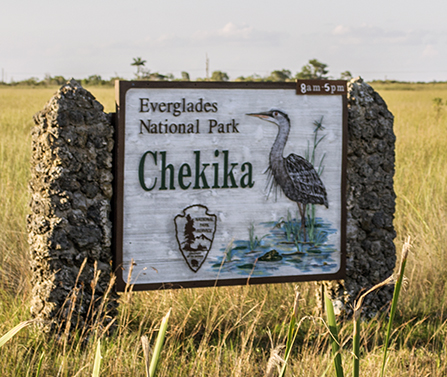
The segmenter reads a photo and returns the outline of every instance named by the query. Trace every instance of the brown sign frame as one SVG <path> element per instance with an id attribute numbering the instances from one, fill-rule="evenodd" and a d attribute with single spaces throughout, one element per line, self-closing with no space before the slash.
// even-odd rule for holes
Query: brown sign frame
<path id="1" fill-rule="evenodd" d="M 113 228 L 112 248 L 113 252 L 113 265 L 116 276 L 116 291 L 124 291 L 128 286 L 123 278 L 123 239 L 124 163 L 124 156 L 125 142 L 124 138 L 125 126 L 125 101 L 127 90 L 137 88 L 170 88 L 178 89 L 182 88 L 193 89 L 248 89 L 252 90 L 263 89 L 289 89 L 298 91 L 298 85 L 304 82 L 314 86 L 316 80 L 301 80 L 297 82 L 280 83 L 276 82 L 179 82 L 135 81 L 117 81 L 115 83 L 116 112 L 115 123 L 114 172 L 114 191 L 112 208 Z M 272 277 L 258 277 L 250 276 L 246 278 L 194 281 L 172 282 L 144 284 L 134 284 L 132 289 L 137 291 L 148 290 L 191 288 L 218 286 L 230 286 L 252 284 L 282 283 L 306 281 L 340 280 L 345 278 L 346 270 L 346 179 L 348 134 L 347 129 L 348 123 L 347 100 L 346 90 L 342 95 L 343 116 L 342 125 L 343 129 L 342 144 L 341 208 L 340 251 L 340 269 L 335 274 L 304 275 Z M 346 81 L 336 80 L 324 80 L 327 82 L 346 86 Z"/>

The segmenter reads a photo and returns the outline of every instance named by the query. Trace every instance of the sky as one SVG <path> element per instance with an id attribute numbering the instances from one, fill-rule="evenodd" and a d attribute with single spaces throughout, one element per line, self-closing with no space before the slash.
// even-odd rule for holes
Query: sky
<path id="1" fill-rule="evenodd" d="M 47 0 L 16 0 L 0 4 L 0 59 L 1 79 L 7 82 L 21 80 L 32 77 L 43 79 L 45 75 L 84 78 L 94 74 L 106 79 L 117 76 L 127 79 L 134 78 L 136 70 L 131 64 L 134 58 L 141 57 L 147 70 L 180 77 L 182 71 L 189 72 L 191 79 L 206 77 L 206 58 L 209 58 L 209 72 L 219 70 L 227 73 L 231 79 L 254 74 L 264 76 L 275 70 L 288 69 L 295 75 L 311 59 L 316 59 L 328 65 L 331 78 L 339 78 L 341 72 L 348 71 L 367 80 L 382 79 L 413 81 L 447 81 L 447 2 L 443 0 L 376 0 L 372 1 L 356 0 L 276 0 L 272 1 L 246 0 L 129 0 L 79 0 L 75 1 Z"/>

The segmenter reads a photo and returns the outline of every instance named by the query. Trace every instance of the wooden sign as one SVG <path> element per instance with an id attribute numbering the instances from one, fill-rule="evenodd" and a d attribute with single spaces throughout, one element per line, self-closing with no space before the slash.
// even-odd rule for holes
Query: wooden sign
<path id="1" fill-rule="evenodd" d="M 123 290 L 126 284 L 134 284 L 136 290 L 188 287 L 341 279 L 345 269 L 345 206 L 346 132 L 347 119 L 345 91 L 337 91 L 338 81 L 335 92 L 316 96 L 300 93 L 296 83 L 136 82 L 121 82 L 117 83 L 118 124 L 116 142 L 116 157 L 114 225 L 114 243 L 118 290 Z M 313 90 L 318 83 L 302 81 Z"/>

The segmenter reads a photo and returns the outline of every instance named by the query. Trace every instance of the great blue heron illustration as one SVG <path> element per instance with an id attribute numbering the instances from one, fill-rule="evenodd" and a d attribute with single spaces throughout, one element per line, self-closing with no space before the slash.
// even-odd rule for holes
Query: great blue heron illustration
<path id="1" fill-rule="evenodd" d="M 307 242 L 306 227 L 306 204 L 319 204 L 324 205 L 328 208 L 327 192 L 318 174 L 310 162 L 302 157 L 292 153 L 284 159 L 283 152 L 287 142 L 291 126 L 289 117 L 285 112 L 275 109 L 266 112 L 252 113 L 246 114 L 278 125 L 278 132 L 270 153 L 269 164 L 269 169 L 273 179 L 273 184 L 280 187 L 288 199 L 297 203 L 301 219 L 301 227 L 304 237 L 304 242 Z"/>

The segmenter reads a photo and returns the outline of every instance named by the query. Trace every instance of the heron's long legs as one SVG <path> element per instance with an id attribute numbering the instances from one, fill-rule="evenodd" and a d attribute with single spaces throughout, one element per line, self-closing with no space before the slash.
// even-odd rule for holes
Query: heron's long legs
<path id="1" fill-rule="evenodd" d="M 306 212 L 306 205 L 301 203 L 297 203 L 299 210 L 301 218 L 301 229 L 303 233 L 304 242 L 307 242 L 307 233 L 305 225 L 306 223 L 305 210 Z"/>

